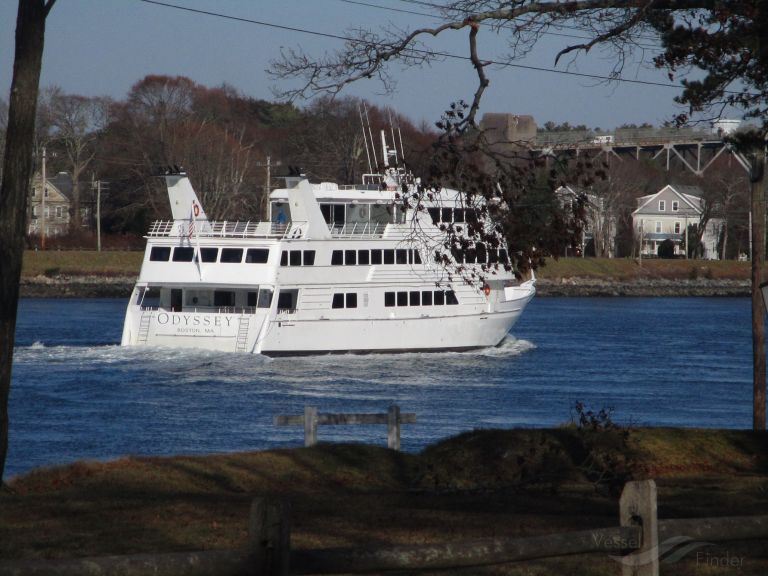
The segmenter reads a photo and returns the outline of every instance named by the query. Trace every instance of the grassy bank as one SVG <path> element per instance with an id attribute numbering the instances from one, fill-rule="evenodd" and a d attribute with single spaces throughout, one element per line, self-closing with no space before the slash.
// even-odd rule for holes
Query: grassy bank
<path id="1" fill-rule="evenodd" d="M 25 251 L 22 272 L 23 277 L 32 277 L 41 275 L 54 276 L 62 275 L 75 276 L 95 275 L 100 276 L 138 276 L 144 252 L 114 251 L 105 252 L 89 251 Z"/>
<path id="2" fill-rule="evenodd" d="M 0 494 L 0 558 L 58 557 L 239 547 L 245 545 L 247 509 L 254 494 L 287 500 L 291 508 L 293 545 L 297 548 L 418 543 L 500 536 L 524 536 L 615 525 L 618 512 L 617 496 L 610 484 L 594 482 L 595 454 L 631 478 L 653 477 L 658 481 L 660 518 L 768 514 L 768 436 L 742 431 L 639 429 L 620 439 L 621 448 L 612 448 L 616 435 L 587 447 L 594 439 L 573 427 L 548 430 L 475 431 L 441 442 L 418 454 L 403 454 L 372 446 L 322 444 L 314 448 L 197 457 L 127 458 L 105 463 L 81 463 L 59 468 L 39 470 L 13 481 L 8 492 Z M 486 574 L 616 574 L 619 566 L 603 554 L 471 571 Z M 708 549 L 745 557 L 740 574 L 768 573 L 768 548 L 763 541 Z M 690 558 L 661 573 L 676 574 L 725 574 L 729 571 L 704 570 Z"/>
<path id="3" fill-rule="evenodd" d="M 577 278 L 586 278 L 627 282 L 639 279 L 693 279 L 698 278 L 747 280 L 750 275 L 750 263 L 730 261 L 668 260 L 643 260 L 641 264 L 632 259 L 562 258 L 558 260 L 549 259 L 544 267 L 537 271 L 537 276 L 544 279 Z M 41 275 L 96 275 L 137 276 L 140 268 L 144 252 L 126 252 L 114 251 L 106 252 L 84 251 L 27 251 L 24 257 L 23 274 L 26 278 Z"/>

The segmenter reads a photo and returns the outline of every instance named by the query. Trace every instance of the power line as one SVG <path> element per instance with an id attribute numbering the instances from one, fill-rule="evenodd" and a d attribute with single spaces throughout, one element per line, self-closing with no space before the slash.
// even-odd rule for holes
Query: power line
<path id="1" fill-rule="evenodd" d="M 192 8 L 155 0 L 138 0 L 142 2 L 168 8 L 214 17 L 294 32 L 378 47 L 387 48 L 387 46 L 374 42 L 333 34 L 282 25 L 209 11 Z M 483 60 L 484 64 L 523 69 L 533 71 L 546 72 L 595 80 L 615 82 L 679 89 L 684 86 L 677 84 L 671 84 L 653 81 L 625 78 L 576 72 L 493 60 Z M 411 54 L 421 54 L 465 61 L 471 61 L 471 57 L 449 53 L 413 48 L 407 48 Z"/>

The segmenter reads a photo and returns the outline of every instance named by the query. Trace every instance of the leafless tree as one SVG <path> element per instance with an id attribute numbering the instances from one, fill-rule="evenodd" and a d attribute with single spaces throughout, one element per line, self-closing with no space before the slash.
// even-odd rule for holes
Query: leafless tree
<path id="1" fill-rule="evenodd" d="M 96 155 L 95 143 L 99 132 L 105 125 L 110 101 L 106 98 L 92 98 L 76 95 L 69 95 L 57 90 L 51 97 L 49 107 L 49 119 L 52 129 L 51 136 L 63 151 L 72 179 L 72 201 L 70 209 L 70 229 L 74 231 L 80 229 L 82 219 L 81 208 L 81 177 Z"/>

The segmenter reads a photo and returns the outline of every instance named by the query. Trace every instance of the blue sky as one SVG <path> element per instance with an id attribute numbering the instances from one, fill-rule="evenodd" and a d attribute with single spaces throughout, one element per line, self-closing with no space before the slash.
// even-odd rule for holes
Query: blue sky
<path id="1" fill-rule="evenodd" d="M 49 17 L 41 85 L 57 85 L 71 93 L 124 97 L 133 83 L 148 74 L 183 75 L 209 87 L 227 83 L 249 96 L 271 100 L 274 81 L 264 73 L 271 59 L 278 57 L 281 47 L 299 47 L 318 55 L 341 46 L 339 41 L 273 28 L 184 12 L 135 0 L 58 0 Z M 492 68 L 487 72 L 492 82 L 484 97 L 482 111 L 533 115 L 539 125 L 549 120 L 609 129 L 624 123 L 663 123 L 678 111 L 671 100 L 677 91 L 669 88 L 631 84 L 602 85 L 596 81 L 572 76 L 513 68 Z M 340 35 L 350 27 L 376 28 L 390 24 L 402 27 L 432 26 L 436 23 L 425 6 L 403 0 L 362 0 L 360 4 L 341 0 L 167 0 L 171 3 L 280 25 Z M 405 71 L 394 69 L 399 88 L 393 96 L 381 95 L 381 86 L 373 81 L 358 83 L 345 92 L 391 106 L 415 121 L 434 122 L 453 100 L 471 100 L 477 80 L 469 62 L 450 59 L 425 69 Z M 6 100 L 11 81 L 17 1 L 0 1 L 0 93 Z M 545 37 L 539 48 L 520 64 L 553 68 L 556 51 L 575 39 L 555 35 Z M 482 57 L 499 60 L 505 53 L 504 34 L 484 28 L 479 36 Z M 582 73 L 607 74 L 611 69 L 611 60 L 599 54 L 579 59 L 569 70 Z M 467 32 L 456 32 L 430 43 L 433 48 L 456 54 L 467 54 Z M 626 77 L 666 83 L 664 73 L 631 64 L 624 72 Z M 397 10 L 415 11 L 426 15 L 406 14 Z M 561 32 L 578 35 L 578 30 Z M 556 68 L 566 70 L 565 62 Z"/>

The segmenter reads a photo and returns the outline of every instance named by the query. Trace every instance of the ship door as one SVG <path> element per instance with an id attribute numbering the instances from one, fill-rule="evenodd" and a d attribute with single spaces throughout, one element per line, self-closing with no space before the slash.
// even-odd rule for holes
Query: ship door
<path id="1" fill-rule="evenodd" d="M 171 310 L 174 312 L 178 312 L 182 311 L 182 289 L 171 289 Z"/>

